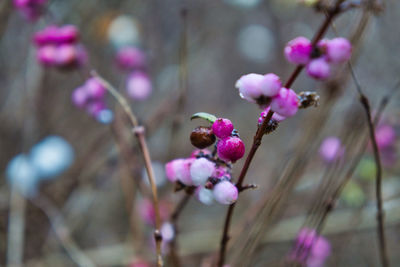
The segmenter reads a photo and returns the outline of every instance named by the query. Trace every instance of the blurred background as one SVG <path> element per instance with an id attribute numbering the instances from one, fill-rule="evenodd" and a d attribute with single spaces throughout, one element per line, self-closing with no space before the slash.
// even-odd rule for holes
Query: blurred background
<path id="1" fill-rule="evenodd" d="M 151 198 L 146 180 L 143 161 L 122 110 L 110 96 L 106 96 L 107 108 L 113 112 L 113 122 L 101 121 L 75 106 L 71 99 L 74 89 L 84 84 L 90 70 L 95 70 L 126 96 L 133 111 L 145 126 L 150 151 L 158 182 L 161 205 L 166 221 L 185 192 L 174 192 L 174 185 L 165 179 L 164 164 L 175 158 L 188 157 L 194 148 L 188 137 L 195 126 L 208 124 L 189 118 L 194 113 L 202 111 L 231 119 L 246 146 L 246 152 L 250 149 L 261 110 L 255 105 L 241 99 L 234 85 L 239 77 L 248 73 L 276 73 L 285 82 L 295 67 L 284 59 L 283 50 L 286 43 L 297 36 L 312 37 L 324 19 L 324 14 L 296 0 L 203 0 L 69 1 L 53 0 L 46 3 L 42 15 L 34 19 L 28 17 L 10 1 L 0 2 L 0 170 L 0 265 L 19 266 L 135 266 L 140 261 L 154 262 L 151 219 L 147 220 Z M 228 262 L 233 266 L 281 266 L 288 257 L 299 229 L 321 227 L 322 234 L 330 243 L 332 250 L 324 266 L 380 266 L 376 228 L 375 166 L 364 113 L 348 69 L 346 65 L 336 68 L 328 82 L 317 82 L 302 73 L 291 88 L 297 92 L 316 91 L 320 96 L 320 106 L 298 111 L 297 115 L 281 123 L 276 131 L 265 137 L 248 172 L 246 182 L 258 184 L 258 189 L 246 191 L 241 195 L 233 220 L 231 247 L 228 252 Z M 364 6 L 350 10 L 338 17 L 326 37 L 344 36 L 353 42 L 353 65 L 355 73 L 376 114 L 383 97 L 388 96 L 389 101 L 377 126 L 382 135 L 383 193 L 388 255 L 393 266 L 400 266 L 399 245 L 400 200 L 399 121 L 399 97 L 395 86 L 399 80 L 398 19 L 400 1 L 386 0 L 384 10 L 380 12 Z M 179 251 L 183 266 L 207 266 L 218 247 L 227 206 L 218 204 L 204 205 L 192 197 L 179 220 Z M 37 48 L 32 41 L 34 33 L 52 24 L 75 24 L 80 32 L 79 42 L 87 51 L 88 62 L 84 67 L 69 69 L 42 66 L 37 60 Z M 118 67 L 115 57 L 119 50 L 128 45 L 140 49 L 146 58 L 145 72 L 151 83 L 152 93 L 144 99 L 131 97 L 125 88 L 131 72 Z M 49 177 L 32 180 L 32 167 L 27 160 L 40 145 L 46 144 L 49 136 L 57 137 L 44 160 L 44 165 L 59 155 L 60 170 Z M 333 162 L 325 158 L 320 146 L 330 136 L 338 139 L 345 152 L 341 157 Z M 244 158 L 235 164 L 233 175 L 236 179 L 244 162 Z M 12 170 L 10 163 L 17 155 L 22 163 Z M 328 204 L 335 205 L 333 210 L 326 209 Z M 331 201 L 337 190 L 337 201 Z"/>

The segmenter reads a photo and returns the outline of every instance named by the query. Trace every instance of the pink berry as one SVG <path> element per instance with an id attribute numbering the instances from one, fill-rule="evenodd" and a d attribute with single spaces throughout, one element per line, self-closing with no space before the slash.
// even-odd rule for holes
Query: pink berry
<path id="1" fill-rule="evenodd" d="M 122 47 L 118 52 L 116 56 L 116 61 L 119 67 L 123 69 L 130 70 L 136 68 L 141 68 L 145 67 L 146 63 L 146 58 L 143 52 L 135 47 Z"/>
<path id="2" fill-rule="evenodd" d="M 73 25 L 65 25 L 57 29 L 58 30 L 56 36 L 55 41 L 60 44 L 70 43 L 74 43 L 78 41 L 79 37 L 79 30 Z"/>
<path id="3" fill-rule="evenodd" d="M 221 159 L 234 162 L 242 158 L 245 152 L 245 147 L 243 141 L 238 137 L 226 137 L 228 138 L 222 139 L 218 142 L 217 149 L 218 155 Z"/>
<path id="4" fill-rule="evenodd" d="M 295 64 L 299 64 L 304 65 L 308 63 L 309 62 L 312 50 L 312 45 L 309 39 L 308 39 L 304 37 L 298 37 L 294 39 L 290 41 L 289 41 L 284 50 L 285 55 L 288 61 Z"/>
<path id="5" fill-rule="evenodd" d="M 258 120 L 258 123 L 261 124 L 263 122 L 270 110 L 270 107 L 265 108 L 263 111 L 262 111 Z M 279 114 L 274 112 L 273 116 L 272 114 L 272 119 L 276 120 L 276 121 L 280 122 L 286 119 L 284 116 L 279 115 Z"/>
<path id="6" fill-rule="evenodd" d="M 58 31 L 58 27 L 54 25 L 49 25 L 51 26 L 48 26 L 42 30 L 35 33 L 34 37 L 34 41 L 37 46 L 42 46 L 48 44 L 54 44 Z"/>
<path id="7" fill-rule="evenodd" d="M 280 89 L 282 86 L 281 80 L 280 80 L 279 76 L 276 75 L 272 73 L 267 73 L 269 74 L 264 75 L 260 82 L 260 88 L 263 96 L 272 97 L 278 94 Z"/>
<path id="8" fill-rule="evenodd" d="M 215 164 L 209 160 L 205 158 L 201 158 L 194 160 L 190 167 L 190 171 L 191 179 L 194 185 L 199 186 L 199 185 L 203 185 L 207 182 L 208 178 L 212 175 L 215 169 Z"/>
<path id="9" fill-rule="evenodd" d="M 205 187 L 200 186 L 196 188 L 195 194 L 196 198 L 202 203 L 206 205 L 210 205 L 214 203 L 213 191 L 210 190 L 205 188 Z"/>
<path id="10" fill-rule="evenodd" d="M 215 136 L 222 139 L 227 137 L 230 136 L 234 128 L 233 124 L 232 123 L 229 119 L 221 118 L 219 118 L 213 123 L 212 128 L 213 132 Z"/>
<path id="11" fill-rule="evenodd" d="M 376 143 L 377 141 L 378 148 L 383 149 L 387 148 L 391 146 L 395 143 L 396 139 L 396 135 L 394 130 L 392 126 L 386 124 L 384 125 L 380 125 L 375 131 Z"/>
<path id="12" fill-rule="evenodd" d="M 248 100 L 250 102 L 256 102 L 255 99 L 259 98 L 262 94 L 261 86 L 260 85 L 264 77 L 265 76 L 258 74 L 253 73 L 245 75 L 244 75 L 236 82 L 235 87 L 239 89 L 240 96 L 244 99 Z"/>
<path id="13" fill-rule="evenodd" d="M 315 59 L 314 59 L 308 64 L 307 65 L 307 74 L 312 77 L 318 80 L 324 80 L 330 77 L 330 66 L 326 59 L 322 57 L 319 58 Z"/>
<path id="14" fill-rule="evenodd" d="M 101 111 L 105 110 L 106 108 L 106 107 L 105 103 L 101 100 L 91 101 L 87 106 L 87 112 L 92 116 L 95 118 L 97 118 Z"/>
<path id="15" fill-rule="evenodd" d="M 139 100 L 143 100 L 147 99 L 150 95 L 152 91 L 152 85 L 150 79 L 147 74 L 137 71 L 135 72 L 134 72 L 129 76 L 127 81 L 126 88 L 128 94 L 132 99 Z"/>
<path id="16" fill-rule="evenodd" d="M 290 117 L 296 114 L 298 107 L 299 100 L 296 94 L 292 89 L 282 88 L 281 89 L 278 95 L 273 98 L 271 102 L 271 109 L 275 112 L 282 116 L 286 117 Z"/>
<path id="17" fill-rule="evenodd" d="M 73 45 L 68 44 L 64 44 L 59 46 L 56 48 L 56 64 L 59 66 L 63 67 L 70 66 L 76 63 L 77 59 L 77 50 L 75 46 Z"/>
<path id="18" fill-rule="evenodd" d="M 196 160 L 192 158 L 187 158 L 189 159 L 180 159 L 176 161 L 174 167 L 176 178 L 178 180 L 184 184 L 188 186 L 194 185 L 191 177 L 190 170 L 191 164 Z"/>
<path id="19" fill-rule="evenodd" d="M 221 181 L 215 185 L 213 189 L 213 193 L 215 200 L 221 204 L 229 205 L 233 203 L 237 200 L 238 196 L 238 191 L 235 185 L 228 181 Z"/>
<path id="20" fill-rule="evenodd" d="M 335 38 L 326 42 L 326 54 L 329 61 L 333 63 L 343 63 L 349 60 L 351 56 L 352 48 L 351 44 L 350 43 L 347 39 L 343 38 Z"/>
<path id="21" fill-rule="evenodd" d="M 105 96 L 106 90 L 102 83 L 96 77 L 92 77 L 86 81 L 84 85 L 87 91 L 89 96 L 94 99 L 101 99 Z"/>
<path id="22" fill-rule="evenodd" d="M 329 163 L 330 162 L 334 161 L 343 156 L 344 152 L 344 149 L 339 138 L 332 136 L 324 139 L 320 147 L 319 152 L 320 155 L 324 161 Z"/>
<path id="23" fill-rule="evenodd" d="M 51 45 L 47 45 L 40 47 L 37 51 L 37 59 L 42 65 L 47 66 L 52 66 L 56 64 L 56 60 L 57 50 L 55 46 Z"/>
<path id="24" fill-rule="evenodd" d="M 87 103 L 89 97 L 87 93 L 86 88 L 82 86 L 75 89 L 72 94 L 72 100 L 73 104 L 79 108 L 84 108 Z"/>

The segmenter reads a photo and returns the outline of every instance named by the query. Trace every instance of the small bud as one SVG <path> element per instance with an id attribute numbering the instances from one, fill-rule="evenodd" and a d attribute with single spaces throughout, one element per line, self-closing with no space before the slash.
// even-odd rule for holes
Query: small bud
<path id="1" fill-rule="evenodd" d="M 323 57 L 319 57 L 321 58 L 313 59 L 307 66 L 307 74 L 312 77 L 318 80 L 324 80 L 330 77 L 330 66 L 326 59 Z"/>
<path id="2" fill-rule="evenodd" d="M 326 54 L 329 61 L 333 63 L 343 63 L 349 60 L 351 56 L 352 48 L 351 44 L 350 43 L 347 39 L 343 38 L 335 38 L 326 42 Z"/>
<path id="3" fill-rule="evenodd" d="M 237 200 L 238 196 L 238 191 L 235 185 L 228 181 L 221 181 L 215 185 L 213 189 L 213 193 L 215 200 L 221 204 L 229 205 L 233 203 Z"/>
<path id="4" fill-rule="evenodd" d="M 309 39 L 308 39 L 304 37 L 298 37 L 294 39 L 290 41 L 289 41 L 284 50 L 285 55 L 288 61 L 294 64 L 300 64 L 304 65 L 308 63 L 309 62 L 312 50 L 312 45 Z"/>
<path id="5" fill-rule="evenodd" d="M 210 126 L 209 127 L 200 126 L 195 128 L 192 132 L 190 136 L 190 140 L 193 146 L 194 146 L 200 149 L 203 149 L 211 145 L 215 142 L 216 138 L 212 131 Z"/>
<path id="6" fill-rule="evenodd" d="M 236 137 L 228 137 L 224 139 L 223 139 L 218 142 L 217 147 L 218 157 L 226 161 L 230 161 L 234 162 L 242 158 L 245 152 L 245 147 L 243 142 L 240 138 Z"/>
<path id="7" fill-rule="evenodd" d="M 233 124 L 232 123 L 229 119 L 221 118 L 219 118 L 213 123 L 212 128 L 213 132 L 215 135 L 217 137 L 222 139 L 227 137 L 230 136 L 234 128 Z"/>
<path id="8" fill-rule="evenodd" d="M 315 92 L 306 91 L 304 92 L 300 92 L 298 96 L 299 100 L 299 108 L 307 108 L 311 106 L 317 107 L 319 104 L 319 99 L 320 99 L 319 95 Z"/>
<path id="9" fill-rule="evenodd" d="M 205 158 L 199 158 L 194 161 L 191 165 L 190 170 L 191 178 L 193 182 L 193 184 L 197 186 L 202 185 L 204 185 L 208 179 L 213 173 L 215 169 L 215 164 L 209 160 Z"/>
<path id="10" fill-rule="evenodd" d="M 299 99 L 298 101 L 297 95 L 292 89 L 282 88 L 281 89 L 278 95 L 272 99 L 271 104 L 271 110 L 277 113 L 282 116 L 286 117 L 290 117 L 296 114 L 296 113 L 298 109 Z"/>

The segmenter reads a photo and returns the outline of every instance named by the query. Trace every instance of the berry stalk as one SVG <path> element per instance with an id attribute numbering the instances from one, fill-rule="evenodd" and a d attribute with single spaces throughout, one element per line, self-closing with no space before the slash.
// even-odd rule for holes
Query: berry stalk
<path id="1" fill-rule="evenodd" d="M 272 110 L 270 110 L 264 120 L 260 127 L 258 127 L 257 131 L 254 137 L 252 146 L 250 151 L 247 157 L 244 165 L 242 169 L 239 177 L 236 186 L 239 192 L 243 191 L 243 182 L 253 158 L 258 148 L 261 144 L 262 138 L 267 128 L 268 124 L 274 113 Z M 226 215 L 223 232 L 221 240 L 217 266 L 222 267 L 225 261 L 227 244 L 229 240 L 229 230 L 235 205 L 233 202 L 229 207 Z M 322 37 L 323 37 L 332 21 L 341 11 L 340 6 L 344 0 L 338 0 L 333 8 L 329 10 L 323 23 L 313 38 L 312 45 L 315 46 Z M 299 75 L 303 69 L 305 65 L 298 65 L 289 78 L 284 87 L 289 89 Z"/>

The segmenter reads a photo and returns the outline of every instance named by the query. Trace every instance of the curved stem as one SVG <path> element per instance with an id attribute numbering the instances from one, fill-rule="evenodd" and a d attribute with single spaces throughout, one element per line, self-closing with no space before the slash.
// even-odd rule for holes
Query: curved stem
<path id="1" fill-rule="evenodd" d="M 130 108 L 128 103 L 124 97 L 107 81 L 100 76 L 94 71 L 92 71 L 91 75 L 99 79 L 106 89 L 117 101 L 122 107 L 124 111 L 128 116 L 133 127 L 133 132 L 138 140 L 141 151 L 144 159 L 146 171 L 148 176 L 151 189 L 153 197 L 153 202 L 155 213 L 155 225 L 154 238 L 156 243 L 157 263 L 159 267 L 163 266 L 163 262 L 161 250 L 162 236 L 160 231 L 161 225 L 161 219 L 159 209 L 159 205 L 157 187 L 155 182 L 155 178 L 154 171 L 152 167 L 150 154 L 148 148 L 145 136 L 145 130 L 143 126 L 140 126 L 136 117 Z"/>
<path id="2" fill-rule="evenodd" d="M 256 132 L 251 149 L 247 157 L 236 184 L 239 192 L 243 191 L 243 182 L 248 170 L 251 163 L 257 150 L 260 145 L 266 129 L 270 120 L 273 116 L 274 112 L 270 110 L 267 115 L 263 122 Z M 235 203 L 229 206 L 225 219 L 224 227 L 221 242 L 217 266 L 221 267 L 224 265 L 226 254 L 227 244 L 229 240 L 229 230 L 235 205 Z M 335 6 L 328 12 L 326 17 L 323 23 L 315 35 L 312 41 L 314 47 L 318 42 L 325 34 L 330 24 L 334 17 L 340 13 L 340 5 L 345 0 L 337 0 Z M 301 72 L 305 66 L 299 64 L 292 73 L 288 80 L 283 87 L 290 88 Z"/>

